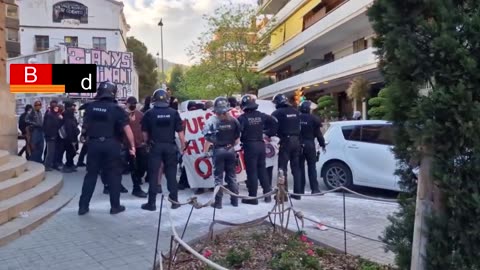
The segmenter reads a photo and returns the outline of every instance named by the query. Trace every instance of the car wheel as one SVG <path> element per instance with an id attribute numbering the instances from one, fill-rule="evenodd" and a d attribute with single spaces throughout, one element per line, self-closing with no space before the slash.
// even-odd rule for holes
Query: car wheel
<path id="1" fill-rule="evenodd" d="M 350 168 L 346 164 L 339 162 L 332 162 L 325 165 L 322 171 L 322 177 L 327 188 L 332 189 L 342 186 L 349 188 L 353 186 L 352 174 Z"/>

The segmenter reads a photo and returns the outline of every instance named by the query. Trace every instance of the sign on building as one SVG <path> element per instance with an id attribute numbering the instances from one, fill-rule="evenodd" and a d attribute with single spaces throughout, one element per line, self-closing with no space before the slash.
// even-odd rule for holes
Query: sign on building
<path id="1" fill-rule="evenodd" d="M 130 52 L 106 51 L 95 49 L 90 49 L 74 47 L 67 47 L 67 64 L 97 64 L 97 86 L 100 82 L 107 81 L 115 83 L 118 89 L 117 94 L 117 99 L 125 99 L 133 94 L 132 84 L 133 84 L 132 78 L 133 60 L 133 54 Z M 70 97 L 88 98 L 92 98 L 94 94 L 71 94 Z"/>
<path id="2" fill-rule="evenodd" d="M 82 24 L 88 24 L 88 7 L 80 3 L 73 1 L 63 1 L 53 5 L 53 22 L 59 23 L 64 22 L 70 20 L 75 20 Z"/>

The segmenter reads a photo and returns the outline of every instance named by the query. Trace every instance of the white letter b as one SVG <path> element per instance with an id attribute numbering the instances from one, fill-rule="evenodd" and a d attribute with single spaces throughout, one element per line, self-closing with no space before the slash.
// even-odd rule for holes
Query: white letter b
<path id="1" fill-rule="evenodd" d="M 35 83 L 37 81 L 36 68 L 34 67 L 25 67 L 25 83 Z M 34 79 L 33 80 L 29 80 L 29 77 L 34 77 Z M 29 71 L 34 71 L 30 73 L 29 72 Z"/>

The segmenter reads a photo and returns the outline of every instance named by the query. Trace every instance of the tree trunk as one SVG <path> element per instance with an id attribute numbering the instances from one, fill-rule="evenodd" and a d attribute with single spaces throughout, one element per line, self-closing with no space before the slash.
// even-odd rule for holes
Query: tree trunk
<path id="1" fill-rule="evenodd" d="M 420 170 L 418 180 L 414 229 L 414 234 L 412 246 L 411 270 L 426 270 L 426 248 L 428 240 L 428 227 L 426 218 L 432 213 L 433 203 L 433 179 L 431 173 L 433 158 L 430 146 L 424 146 L 422 149 L 422 157 L 420 163 Z"/>

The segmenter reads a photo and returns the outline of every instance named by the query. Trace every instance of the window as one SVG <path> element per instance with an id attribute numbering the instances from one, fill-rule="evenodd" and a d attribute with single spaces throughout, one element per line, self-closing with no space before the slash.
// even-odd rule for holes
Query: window
<path id="1" fill-rule="evenodd" d="M 333 62 L 335 59 L 335 57 L 333 53 L 331 52 L 330 52 L 324 55 L 324 62 L 327 63 Z"/>
<path id="2" fill-rule="evenodd" d="M 351 141 L 360 141 L 361 139 L 361 126 L 346 126 L 342 127 L 342 132 L 345 139 Z"/>
<path id="3" fill-rule="evenodd" d="M 106 52 L 106 38 L 102 37 L 93 37 L 93 47 L 94 49 L 105 50 Z"/>
<path id="4" fill-rule="evenodd" d="M 35 36 L 36 51 L 41 51 L 48 50 L 49 48 L 49 36 L 37 36 L 39 35 Z"/>
<path id="5" fill-rule="evenodd" d="M 362 128 L 361 141 L 363 142 L 380 144 L 387 145 L 393 145 L 393 131 L 391 126 L 389 125 L 363 125 Z"/>
<path id="6" fill-rule="evenodd" d="M 16 6 L 7 4 L 6 9 L 6 17 L 8 17 L 18 19 L 18 7 Z"/>
<path id="7" fill-rule="evenodd" d="M 351 141 L 359 141 L 367 143 L 372 143 L 386 145 L 393 145 L 393 131 L 391 125 L 359 125 L 357 126 L 348 126 L 342 127 L 342 132 L 345 139 Z"/>
<path id="8" fill-rule="evenodd" d="M 367 49 L 368 45 L 368 42 L 364 37 L 353 42 L 353 49 L 354 53 L 360 52 L 361 51 Z"/>
<path id="9" fill-rule="evenodd" d="M 65 36 L 64 41 L 66 44 L 66 46 L 71 47 L 78 47 L 78 37 L 72 36 Z"/>
<path id="10" fill-rule="evenodd" d="M 8 28 L 6 29 L 7 33 L 7 41 L 19 42 L 19 35 L 18 30 L 14 29 L 10 29 Z"/>

